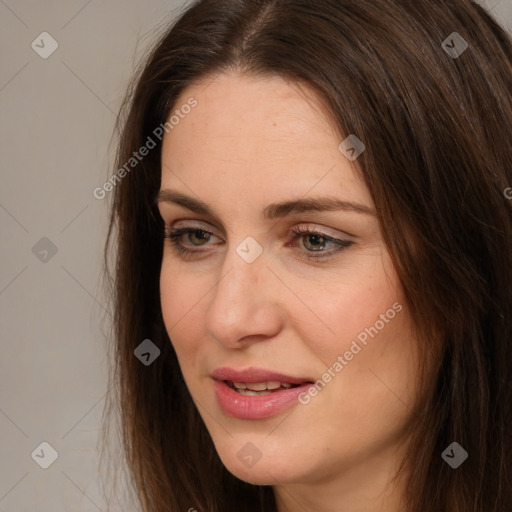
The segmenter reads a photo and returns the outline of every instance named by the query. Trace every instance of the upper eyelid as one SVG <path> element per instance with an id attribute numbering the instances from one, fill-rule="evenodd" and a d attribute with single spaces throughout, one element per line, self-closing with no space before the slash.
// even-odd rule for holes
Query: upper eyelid
<path id="1" fill-rule="evenodd" d="M 309 233 L 321 235 L 328 239 L 354 242 L 357 237 L 345 232 L 336 231 L 340 234 L 332 233 L 330 228 L 315 226 L 308 223 L 302 223 L 297 226 L 288 229 L 286 234 L 293 233 L 297 237 L 305 236 Z M 171 226 L 168 224 L 165 225 L 165 230 L 169 232 L 184 230 L 194 231 L 197 230 L 201 230 L 209 233 L 215 237 L 223 239 L 208 227 L 202 225 L 188 224 L 188 222 L 195 222 L 191 220 L 192 221 L 177 221 L 187 223 L 182 226 Z M 209 227 L 212 224 L 206 223 Z M 195 221 L 198 222 L 205 222 L 203 221 Z"/>
<path id="2" fill-rule="evenodd" d="M 331 228 L 320 226 L 316 226 L 310 223 L 301 223 L 294 228 L 299 231 L 299 235 L 301 230 L 305 235 L 309 232 L 318 233 L 334 239 L 344 239 L 348 238 L 352 240 L 356 240 L 358 238 L 356 236 L 351 234 L 346 231 L 343 231 Z M 294 231 L 294 229 L 290 228 L 290 231 Z"/>
<path id="3" fill-rule="evenodd" d="M 209 232 L 215 236 L 220 237 L 213 231 L 217 231 L 217 228 L 213 227 L 213 230 L 211 224 L 198 220 L 191 220 L 189 221 L 179 221 L 175 222 L 172 226 L 166 223 L 165 225 L 168 230 L 173 231 L 182 229 L 199 230 L 203 230 Z M 186 223 L 182 226 L 180 225 L 176 226 L 176 224 L 181 222 Z"/>

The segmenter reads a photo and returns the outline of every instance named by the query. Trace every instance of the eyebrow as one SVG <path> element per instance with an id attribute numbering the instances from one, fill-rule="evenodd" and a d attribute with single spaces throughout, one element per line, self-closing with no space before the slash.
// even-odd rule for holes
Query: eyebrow
<path id="1" fill-rule="evenodd" d="M 263 213 L 264 218 L 269 220 L 278 218 L 282 218 L 294 213 L 301 213 L 309 211 L 333 211 L 342 210 L 376 216 L 375 210 L 363 204 L 341 200 L 335 197 L 327 197 L 291 200 L 279 203 L 273 203 L 264 208 Z M 176 204 L 198 214 L 213 217 L 217 217 L 207 204 L 201 201 L 176 191 L 165 189 L 159 191 L 155 199 L 155 204 L 163 202 Z"/>

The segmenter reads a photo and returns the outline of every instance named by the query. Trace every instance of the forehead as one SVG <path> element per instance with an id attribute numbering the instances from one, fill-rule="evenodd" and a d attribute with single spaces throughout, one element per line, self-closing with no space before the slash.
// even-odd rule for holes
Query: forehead
<path id="1" fill-rule="evenodd" d="M 328 120 L 321 102 L 312 90 L 278 77 L 250 77 L 237 73 L 226 73 L 213 78 L 202 80 L 186 88 L 177 100 L 171 115 L 175 114 L 174 123 L 179 120 L 164 138 L 162 158 L 162 188 L 174 186 L 183 189 L 184 184 L 190 183 L 204 191 L 212 191 L 222 183 L 223 190 L 231 189 L 238 194 L 257 194 L 260 190 L 267 195 L 277 191 L 286 191 L 298 195 L 304 195 L 314 188 L 316 192 L 335 192 L 344 190 L 371 205 L 371 199 L 360 177 L 355 163 L 346 159 L 338 149 L 343 137 Z M 193 109 L 183 108 L 192 97 L 198 103 Z"/>

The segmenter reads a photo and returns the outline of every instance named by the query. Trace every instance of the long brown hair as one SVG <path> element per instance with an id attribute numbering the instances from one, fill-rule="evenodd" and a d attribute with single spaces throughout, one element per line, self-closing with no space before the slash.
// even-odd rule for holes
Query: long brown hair
<path id="1" fill-rule="evenodd" d="M 108 411 L 120 410 L 120 434 L 133 486 L 144 511 L 252 512 L 276 510 L 272 487 L 245 484 L 225 470 L 188 392 L 162 318 L 159 288 L 164 229 L 153 201 L 160 187 L 160 143 L 153 131 L 168 120 L 182 91 L 195 80 L 236 69 L 252 75 L 279 75 L 314 88 L 325 105 L 333 122 L 342 134 L 357 134 L 367 147 L 357 161 L 378 212 L 383 237 L 403 287 L 422 350 L 421 385 L 408 454 L 402 466 L 410 475 L 404 503 L 409 512 L 503 512 L 512 508 L 512 201 L 505 191 L 512 186 L 512 44 L 509 36 L 480 5 L 464 0 L 197 0 L 190 5 L 151 50 L 129 92 L 119 118 L 120 136 L 116 169 L 126 168 L 112 183 L 112 209 L 104 262 L 111 282 L 114 368 Z M 148 338 L 162 351 L 153 364 L 145 367 L 134 355 L 134 348 Z M 455 440 L 470 454 L 460 468 L 452 469 L 440 455 Z M 157 145 L 130 170 L 125 165 L 152 135 Z"/>

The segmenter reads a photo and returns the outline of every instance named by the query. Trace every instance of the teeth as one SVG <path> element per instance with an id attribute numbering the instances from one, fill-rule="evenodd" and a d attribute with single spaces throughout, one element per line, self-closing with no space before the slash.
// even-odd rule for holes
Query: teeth
<path id="1" fill-rule="evenodd" d="M 282 387 L 288 389 L 292 387 L 292 383 L 284 383 L 277 381 L 265 381 L 267 382 L 252 383 L 248 383 L 234 382 L 232 383 L 237 391 L 247 391 L 247 393 L 243 393 L 251 396 L 255 396 L 250 392 L 261 392 L 269 390 L 276 390 Z"/>
<path id="2" fill-rule="evenodd" d="M 263 391 L 267 389 L 267 383 L 265 382 L 261 382 L 263 383 L 246 383 L 247 389 L 254 391 Z"/>

